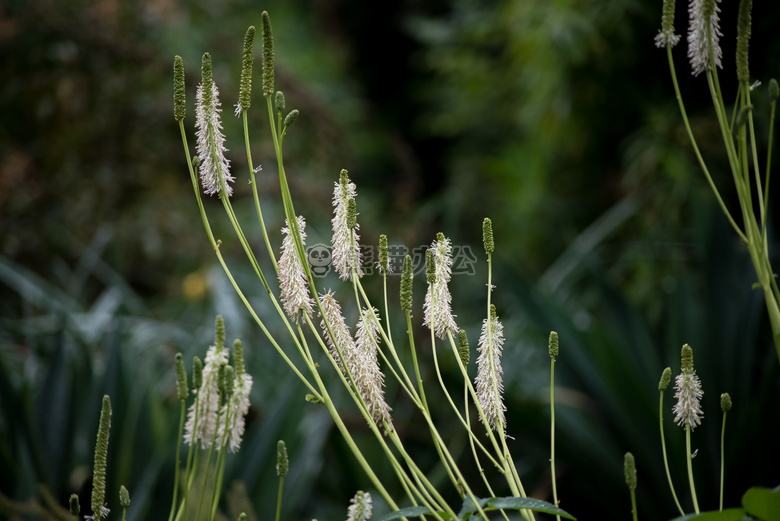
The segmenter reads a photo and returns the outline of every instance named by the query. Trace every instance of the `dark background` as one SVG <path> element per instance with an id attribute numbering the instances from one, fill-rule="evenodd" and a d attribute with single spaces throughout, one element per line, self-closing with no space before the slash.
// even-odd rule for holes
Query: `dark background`
<path id="1" fill-rule="evenodd" d="M 511 447 L 528 492 L 550 501 L 548 332 L 554 328 L 561 336 L 561 355 L 556 366 L 558 493 L 562 506 L 579 518 L 629 516 L 630 504 L 621 473 L 624 452 L 637 456 L 640 516 L 656 519 L 675 517 L 663 469 L 657 423 L 657 380 L 666 365 L 679 372 L 679 346 L 690 343 L 704 387 L 704 424 L 694 432 L 699 503 L 705 509 L 718 508 L 720 393 L 729 391 L 735 403 L 727 428 L 725 504 L 735 506 L 749 485 L 777 486 L 780 379 L 763 303 L 746 250 L 738 243 L 695 162 L 674 97 L 664 50 L 653 47 L 662 5 L 654 1 L 405 1 L 376 5 L 347 1 L 11 1 L 0 6 L 0 462 L 0 513 L 45 518 L 77 491 L 88 514 L 92 452 L 102 394 L 110 394 L 114 405 L 107 500 L 118 516 L 117 488 L 124 483 L 132 494 L 131 520 L 168 514 L 178 417 L 173 366 L 174 352 L 203 357 L 211 340 L 214 314 L 224 314 L 229 338 L 242 337 L 255 384 L 245 440 L 239 455 L 228 457 L 224 511 L 233 518 L 251 501 L 257 519 L 275 512 L 275 440 L 287 439 L 292 465 L 283 512 L 286 518 L 340 519 L 356 489 L 371 487 L 322 409 L 304 402 L 305 389 L 278 358 L 235 296 L 204 237 L 172 109 L 172 56 L 182 55 L 187 75 L 188 138 L 194 145 L 194 96 L 203 51 L 212 53 L 236 186 L 234 205 L 257 251 L 263 250 L 248 187 L 240 121 L 233 117 L 243 33 L 268 9 L 276 38 L 276 85 L 301 115 L 285 141 L 285 162 L 297 210 L 308 218 L 309 245 L 329 242 L 332 185 L 344 167 L 357 185 L 363 243 L 374 246 L 380 233 L 410 248 L 430 243 L 441 230 L 458 246 L 471 246 L 478 259 L 474 275 L 453 277 L 453 308 L 475 349 L 484 310 L 486 267 L 481 243 L 481 219 L 491 217 L 495 227 L 494 299 L 506 333 L 504 368 Z M 683 95 L 700 146 L 729 209 L 739 214 L 704 77 L 691 77 L 685 55 L 686 5 L 678 4 L 676 26 L 684 41 L 673 50 Z M 753 91 L 759 154 L 764 161 L 769 122 L 768 79 L 780 75 L 780 11 L 770 2 L 755 3 L 750 76 L 764 83 Z M 281 207 L 267 117 L 256 74 L 250 126 L 254 162 L 265 167 L 259 179 L 264 214 L 275 248 L 280 243 Z M 262 313 L 271 311 L 214 197 L 206 205 L 236 276 Z M 665 423 L 674 481 L 687 511 L 684 436 L 671 422 L 672 392 L 666 391 Z M 736 1 L 722 5 L 724 69 L 719 73 L 727 102 L 735 98 L 734 56 Z M 406 403 L 393 404 L 395 421 L 422 463 L 430 456 Z M 389 472 L 357 413 L 345 405 L 345 417 L 379 472 Z M 420 278 L 414 297 L 418 328 L 424 287 Z M 452 417 L 441 416 L 442 432 L 458 432 Z M 458 389 L 456 373 L 444 363 L 445 379 Z M 398 315 L 393 332 L 402 339 L 405 329 Z M 466 439 L 456 433 L 450 443 L 458 451 Z M 283 339 L 280 321 L 270 318 L 272 330 Z M 380 296 L 376 277 L 365 283 Z M 320 288 L 341 287 L 331 277 Z M 390 278 L 391 301 L 399 282 Z M 375 494 L 377 515 L 386 508 Z"/>

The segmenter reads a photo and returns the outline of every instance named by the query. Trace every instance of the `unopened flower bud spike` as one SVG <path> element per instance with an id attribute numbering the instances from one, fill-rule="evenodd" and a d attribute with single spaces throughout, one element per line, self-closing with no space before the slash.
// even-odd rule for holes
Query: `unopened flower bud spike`
<path id="1" fill-rule="evenodd" d="M 250 26 L 245 34 L 242 57 L 242 67 L 240 81 L 239 101 L 236 106 L 236 117 L 250 108 L 251 104 L 252 72 L 253 74 L 253 45 L 255 33 L 255 26 Z"/>
<path id="2" fill-rule="evenodd" d="M 638 517 L 635 492 L 637 485 L 637 476 L 635 458 L 631 452 L 627 452 L 624 457 L 624 472 L 626 485 L 628 486 L 630 492 L 632 508 L 632 515 L 633 521 L 637 521 Z"/>
<path id="3" fill-rule="evenodd" d="M 557 331 L 551 331 L 548 340 L 548 352 L 551 360 L 550 371 L 550 402 L 551 424 L 551 432 L 550 436 L 551 442 L 550 456 L 551 476 L 554 504 L 558 506 L 557 486 L 556 481 L 555 454 L 555 402 L 554 393 L 555 385 L 554 370 L 556 358 L 559 354 L 559 340 Z M 556 516 L 556 520 L 560 521 L 560 516 Z"/>
<path id="4" fill-rule="evenodd" d="M 95 449 L 92 485 L 91 507 L 93 512 L 94 520 L 99 521 L 108 515 L 109 509 L 104 506 L 106 483 L 106 471 L 110 428 L 112 411 L 111 406 L 111 400 L 107 394 L 103 398 L 96 444 Z"/>
<path id="5" fill-rule="evenodd" d="M 720 398 L 721 408 L 723 412 L 723 416 L 720 449 L 720 458 L 721 462 L 720 471 L 720 497 L 719 508 L 721 512 L 723 509 L 724 472 L 725 464 L 724 452 L 725 448 L 725 438 L 726 418 L 727 414 L 731 409 L 732 405 L 731 396 L 727 393 L 723 393 Z"/>
<path id="6" fill-rule="evenodd" d="M 277 442 L 277 456 L 276 471 L 279 478 L 279 486 L 277 498 L 277 505 L 275 521 L 280 521 L 284 479 L 288 472 L 289 466 L 289 462 L 286 445 L 282 439 Z"/>
<path id="7" fill-rule="evenodd" d="M 80 506 L 79 502 L 78 495 L 74 493 L 70 496 L 69 503 L 69 510 L 70 514 L 74 517 L 74 521 L 78 521 L 78 517 L 80 513 Z"/>
<path id="8" fill-rule="evenodd" d="M 696 493 L 692 467 L 691 432 L 696 426 L 700 425 L 703 414 L 699 403 L 703 395 L 700 381 L 694 369 L 692 348 L 686 343 L 681 350 L 681 373 L 676 377 L 675 390 L 675 396 L 677 402 L 673 410 L 676 422 L 685 428 L 687 464 L 690 489 L 695 512 L 700 514 Z"/>
<path id="9" fill-rule="evenodd" d="M 123 484 L 120 488 L 119 496 L 120 500 L 120 505 L 123 510 L 122 521 L 126 521 L 126 514 L 131 502 L 129 492 Z"/>
<path id="10" fill-rule="evenodd" d="M 186 399 L 189 393 L 187 386 L 187 376 L 182 354 L 178 352 L 175 357 L 175 366 L 177 378 L 177 396 L 180 401 L 180 416 L 175 463 L 175 474 L 173 496 L 169 517 L 169 521 L 173 521 L 174 516 L 177 503 L 181 462 L 180 459 L 181 447 L 185 418 L 186 404 Z M 123 520 L 126 513 L 126 507 L 123 506 Z M 129 503 L 129 494 L 128 496 L 128 505 Z"/>

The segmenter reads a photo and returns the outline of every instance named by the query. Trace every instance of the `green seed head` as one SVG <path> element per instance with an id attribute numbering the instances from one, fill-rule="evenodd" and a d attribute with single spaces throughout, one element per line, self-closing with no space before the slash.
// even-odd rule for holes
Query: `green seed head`
<path id="1" fill-rule="evenodd" d="M 277 91 L 275 95 L 275 108 L 278 114 L 280 115 L 284 112 L 286 108 L 286 104 L 285 97 L 282 91 Z"/>
<path id="2" fill-rule="evenodd" d="M 723 393 L 721 396 L 721 400 L 720 400 L 722 412 L 727 412 L 731 410 L 732 406 L 732 402 L 729 393 Z"/>
<path id="3" fill-rule="evenodd" d="M 277 466 L 276 464 L 277 475 L 280 477 L 284 477 L 288 473 L 289 465 L 289 461 L 285 442 L 283 440 L 279 440 L 277 444 Z"/>
<path id="4" fill-rule="evenodd" d="M 668 367 L 663 370 L 661 378 L 659 382 L 659 386 L 658 387 L 659 391 L 663 392 L 668 386 L 670 384 L 672 372 L 670 367 Z"/>
<path id="5" fill-rule="evenodd" d="M 681 350 L 681 369 L 682 373 L 690 375 L 694 374 L 693 355 L 692 348 L 688 344 L 684 344 Z"/>
<path id="6" fill-rule="evenodd" d="M 494 239 L 493 235 L 492 222 L 488 217 L 483 220 L 483 241 L 485 250 L 487 254 L 491 254 L 494 250 Z"/>
<path id="7" fill-rule="evenodd" d="M 211 58 L 209 53 L 204 53 L 202 60 L 202 66 L 201 70 L 202 76 L 202 104 L 204 113 L 208 114 L 211 113 L 211 108 L 213 104 L 212 93 L 213 78 L 212 63 Z"/>
<path id="8" fill-rule="evenodd" d="M 203 365 L 201 360 L 197 356 L 193 356 L 193 389 L 200 389 L 202 385 L 202 379 Z"/>
<path id="9" fill-rule="evenodd" d="M 637 476 L 635 460 L 634 455 L 630 452 L 626 452 L 624 459 L 624 466 L 625 480 L 630 490 L 635 490 L 637 486 Z"/>
<path id="10" fill-rule="evenodd" d="M 270 18 L 267 11 L 262 11 L 262 40 L 263 45 L 262 54 L 263 59 L 262 64 L 262 72 L 263 94 L 267 97 L 274 94 L 274 47 L 273 36 L 271 27 Z"/>
<path id="11" fill-rule="evenodd" d="M 235 371 L 233 367 L 229 365 L 226 365 L 224 373 L 224 386 L 226 395 L 233 395 L 235 388 Z"/>
<path id="12" fill-rule="evenodd" d="M 227 367 L 227 364 L 223 363 L 218 367 L 218 376 L 217 380 L 219 392 L 224 395 L 226 390 L 225 385 L 225 379 Z"/>
<path id="13" fill-rule="evenodd" d="M 739 81 L 743 86 L 747 86 L 749 79 L 749 63 L 748 59 L 749 49 L 749 42 L 751 35 L 751 29 L 752 19 L 751 21 L 752 0 L 741 0 L 739 7 L 738 16 L 736 61 L 737 69 L 737 76 Z"/>
<path id="14" fill-rule="evenodd" d="M 98 521 L 102 517 L 105 494 L 107 457 L 111 419 L 111 403 L 109 395 L 105 395 L 103 399 L 95 450 L 93 477 L 93 487 L 91 501 L 91 507 L 96 520 Z"/>
<path id="15" fill-rule="evenodd" d="M 120 504 L 125 511 L 130 505 L 130 497 L 129 492 L 123 484 L 120 488 L 119 496 L 120 498 Z"/>
<path id="16" fill-rule="evenodd" d="M 400 290 L 400 298 L 402 311 L 411 311 L 412 307 L 412 297 L 413 275 L 412 259 L 410 255 L 406 255 L 403 262 L 401 283 Z"/>
<path id="17" fill-rule="evenodd" d="M 357 216 L 356 207 L 356 201 L 354 197 L 350 197 L 347 201 L 347 226 L 349 229 L 353 229 L 357 227 L 356 214 Z"/>
<path id="18" fill-rule="evenodd" d="M 235 373 L 237 378 L 242 377 L 246 372 L 245 366 L 244 351 L 243 345 L 240 339 L 235 339 L 233 347 L 233 360 L 235 367 Z"/>
<path id="19" fill-rule="evenodd" d="M 770 100 L 774 102 L 780 97 L 780 88 L 776 79 L 770 79 L 768 90 L 769 90 Z"/>
<path id="20" fill-rule="evenodd" d="M 225 347 L 225 327 L 223 318 L 221 315 L 217 315 L 215 321 L 215 347 L 220 349 Z"/>
<path id="21" fill-rule="evenodd" d="M 183 61 L 181 57 L 177 55 L 174 60 L 174 116 L 177 122 L 181 120 L 186 116 L 186 108 L 185 79 L 183 65 Z"/>
<path id="22" fill-rule="evenodd" d="M 435 264 L 435 252 L 433 248 L 427 248 L 425 257 L 426 263 L 426 274 L 427 280 L 429 284 L 434 284 L 436 279 Z"/>
<path id="23" fill-rule="evenodd" d="M 177 396 L 179 400 L 186 400 L 188 395 L 187 376 L 186 371 L 181 353 L 177 353 L 175 357 L 175 363 L 177 378 Z"/>
<path id="24" fill-rule="evenodd" d="M 389 267 L 388 244 L 386 235 L 382 234 L 379 238 L 379 253 L 378 255 L 380 268 L 386 272 Z"/>
<path id="25" fill-rule="evenodd" d="M 548 344 L 548 351 L 551 358 L 556 358 L 559 353 L 559 341 L 557 332 L 551 331 L 549 335 Z"/>
<path id="26" fill-rule="evenodd" d="M 69 502 L 69 508 L 70 514 L 74 516 L 78 516 L 80 512 L 80 508 L 79 499 L 77 494 L 71 494 Z"/>
<path id="27" fill-rule="evenodd" d="M 246 32 L 243 46 L 242 67 L 240 83 L 239 104 L 240 109 L 244 111 L 250 108 L 251 102 L 252 73 L 253 71 L 253 45 L 255 34 L 255 26 L 250 26 Z"/>
<path id="28" fill-rule="evenodd" d="M 285 118 L 284 123 L 284 128 L 286 129 L 292 126 L 292 125 L 297 118 L 299 114 L 299 112 L 297 109 L 293 109 Z"/>
<path id="29" fill-rule="evenodd" d="M 465 330 L 460 329 L 458 333 L 459 351 L 459 356 L 461 361 L 463 365 L 467 367 L 470 361 L 470 348 Z"/>

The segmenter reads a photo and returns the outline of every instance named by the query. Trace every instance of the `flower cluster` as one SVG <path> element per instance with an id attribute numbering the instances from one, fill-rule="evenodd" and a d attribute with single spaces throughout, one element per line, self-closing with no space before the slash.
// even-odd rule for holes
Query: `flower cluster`
<path id="1" fill-rule="evenodd" d="M 222 132 L 222 126 L 220 117 L 221 107 L 217 86 L 212 80 L 210 84 L 198 86 L 196 98 L 196 122 L 197 150 L 200 161 L 200 177 L 205 193 L 209 195 L 220 193 L 224 182 L 227 196 L 232 195 L 232 188 L 227 182 L 234 182 L 235 178 L 230 175 L 229 166 L 229 161 L 225 156 L 226 149 L 224 145 L 225 138 Z"/>
<path id="2" fill-rule="evenodd" d="M 498 321 L 496 313 L 495 306 L 491 305 L 490 316 L 483 321 L 478 347 L 479 356 L 477 361 L 478 371 L 476 379 L 476 392 L 478 401 L 484 413 L 488 428 L 497 429 L 505 426 L 505 417 L 504 413 L 506 409 L 502 397 L 503 389 L 501 355 L 504 342 L 503 325 Z"/>
<path id="3" fill-rule="evenodd" d="M 448 284 L 451 277 L 452 255 L 452 248 L 449 239 L 445 238 L 443 234 L 439 233 L 429 249 L 433 251 L 434 277 L 433 282 L 429 284 L 424 303 L 424 324 L 434 331 L 437 337 L 442 339 L 446 338 L 447 331 L 457 332 L 458 328 L 451 310 L 451 295 L 448 288 Z"/>
<path id="4" fill-rule="evenodd" d="M 339 182 L 335 183 L 333 196 L 334 216 L 332 220 L 333 234 L 332 240 L 333 254 L 333 265 L 343 281 L 349 279 L 353 270 L 358 277 L 363 277 L 361 266 L 361 254 L 359 246 L 359 237 L 358 233 L 359 225 L 355 221 L 354 226 L 350 226 L 349 212 L 350 200 L 354 201 L 356 194 L 356 187 L 354 183 L 350 182 L 346 170 L 342 170 Z"/>
<path id="5" fill-rule="evenodd" d="M 304 315 L 311 317 L 314 302 L 309 293 L 307 278 L 301 261 L 295 246 L 295 241 L 288 224 L 282 231 L 285 236 L 278 265 L 281 300 L 285 311 L 291 320 L 297 321 Z M 301 240 L 304 246 L 306 238 L 305 229 L 305 221 L 302 216 L 298 216 L 297 221 Z"/>

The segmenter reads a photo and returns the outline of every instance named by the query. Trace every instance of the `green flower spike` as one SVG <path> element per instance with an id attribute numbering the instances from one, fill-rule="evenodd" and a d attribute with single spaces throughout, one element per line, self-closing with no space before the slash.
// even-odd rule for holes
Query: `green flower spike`
<path id="1" fill-rule="evenodd" d="M 625 481 L 630 490 L 635 490 L 637 486 L 637 476 L 635 460 L 634 455 L 630 452 L 626 452 L 624 459 L 624 467 Z"/>
<path id="2" fill-rule="evenodd" d="M 292 126 L 292 125 L 297 118 L 300 112 L 296 109 L 294 109 L 287 115 L 284 121 L 284 128 L 286 129 Z"/>
<path id="3" fill-rule="evenodd" d="M 223 318 L 221 315 L 217 315 L 215 319 L 215 345 L 218 349 L 225 347 L 225 327 Z"/>
<path id="4" fill-rule="evenodd" d="M 773 102 L 780 98 L 780 87 L 776 79 L 772 78 L 769 83 L 769 87 L 768 87 L 770 99 Z"/>
<path id="5" fill-rule="evenodd" d="M 679 42 L 680 36 L 675 34 L 674 29 L 675 0 L 663 0 L 662 23 L 662 27 L 655 39 L 656 46 L 660 48 L 666 47 L 667 45 L 674 46 Z"/>
<path id="6" fill-rule="evenodd" d="M 234 394 L 235 386 L 235 371 L 233 367 L 229 365 L 226 365 L 224 373 L 224 386 L 226 395 L 231 396 Z"/>
<path id="7" fill-rule="evenodd" d="M 378 263 L 379 269 L 386 273 L 392 271 L 389 263 L 388 244 L 386 235 L 382 234 L 379 238 L 379 244 Z"/>
<path id="8" fill-rule="evenodd" d="M 275 108 L 278 114 L 280 115 L 285 111 L 286 105 L 285 97 L 282 91 L 277 91 L 275 95 Z"/>
<path id="9" fill-rule="evenodd" d="M 111 422 L 111 403 L 109 395 L 104 395 L 103 399 L 95 450 L 93 477 L 93 486 L 91 502 L 91 506 L 94 516 L 95 521 L 99 521 L 108 515 L 109 511 L 104 505 L 106 482 L 106 474 L 109 434 Z"/>
<path id="10" fill-rule="evenodd" d="M 357 226 L 356 215 L 357 215 L 356 208 L 356 201 L 354 197 L 350 197 L 347 201 L 347 226 L 349 229 L 353 229 Z"/>
<path id="11" fill-rule="evenodd" d="M 488 217 L 483 220 L 483 241 L 485 250 L 487 254 L 491 254 L 494 250 L 494 239 L 493 235 L 492 222 Z"/>
<path id="12" fill-rule="evenodd" d="M 269 14 L 263 10 L 262 17 L 262 73 L 263 95 L 267 97 L 274 94 L 274 46 L 273 37 Z"/>
<path id="13" fill-rule="evenodd" d="M 246 521 L 247 517 L 247 514 L 243 512 L 239 515 L 238 520 L 239 521 Z"/>
<path id="14" fill-rule="evenodd" d="M 186 371 L 181 353 L 176 353 L 175 362 L 177 377 L 177 396 L 179 400 L 185 400 L 188 396 L 187 376 Z"/>
<path id="15" fill-rule="evenodd" d="M 218 387 L 218 391 L 223 395 L 225 394 L 226 388 L 225 384 L 226 380 L 225 380 L 227 369 L 227 364 L 223 363 L 219 366 L 218 371 L 217 381 Z"/>
<path id="16" fill-rule="evenodd" d="M 199 357 L 195 356 L 193 358 L 193 388 L 197 390 L 201 388 L 202 384 L 202 380 L 203 366 L 202 362 Z"/>
<path id="17" fill-rule="evenodd" d="M 239 101 L 236 110 L 236 115 L 240 115 L 241 111 L 249 109 L 251 105 L 251 93 L 253 65 L 253 45 L 255 33 L 255 26 L 250 26 L 245 35 L 243 50 L 241 78 L 240 82 Z"/>
<path id="18" fill-rule="evenodd" d="M 235 339 L 233 347 L 233 359 L 235 368 L 235 372 L 236 378 L 241 378 L 246 372 L 245 366 L 244 351 L 242 342 L 238 339 Z"/>
<path id="19" fill-rule="evenodd" d="M 289 461 L 285 442 L 283 440 L 279 440 L 277 444 L 277 462 L 276 469 L 278 477 L 285 477 L 288 472 L 289 468 Z"/>
<path id="20" fill-rule="evenodd" d="M 550 357 L 554 359 L 558 356 L 559 352 L 559 341 L 557 332 L 551 331 L 549 336 L 548 345 L 548 350 Z"/>
<path id="21" fill-rule="evenodd" d="M 434 284 L 436 279 L 435 252 L 433 248 L 427 248 L 425 257 L 426 265 L 426 274 L 427 280 L 429 284 Z"/>
<path id="22" fill-rule="evenodd" d="M 400 294 L 401 308 L 405 311 L 411 311 L 412 307 L 413 268 L 411 255 L 406 255 L 403 262 Z"/>
<path id="23" fill-rule="evenodd" d="M 467 367 L 470 361 L 470 348 L 465 330 L 460 329 L 458 333 L 459 353 L 459 357 L 464 366 Z"/>
<path id="24" fill-rule="evenodd" d="M 71 494 L 69 501 L 69 508 L 70 514 L 77 518 L 80 512 L 80 506 L 78 496 L 77 494 Z"/>
<path id="25" fill-rule="evenodd" d="M 201 70 L 202 78 L 201 83 L 203 87 L 202 91 L 202 105 L 205 114 L 212 114 L 213 96 L 213 90 L 211 87 L 213 84 L 213 74 L 211 57 L 209 53 L 204 53 L 202 60 L 202 65 Z"/>
<path id="26" fill-rule="evenodd" d="M 723 393 L 720 398 L 721 398 L 720 402 L 722 411 L 727 412 L 731 410 L 732 406 L 732 402 L 729 393 Z"/>
<path id="27" fill-rule="evenodd" d="M 123 484 L 120 488 L 119 496 L 120 498 L 120 504 L 124 510 L 129 508 L 131 502 L 129 492 Z"/>
<path id="28" fill-rule="evenodd" d="M 749 42 L 751 35 L 751 20 L 752 0 L 741 0 L 739 7 L 737 27 L 737 44 L 736 57 L 737 75 L 740 85 L 747 86 L 749 79 L 749 63 L 748 59 L 749 49 Z"/>
<path id="29" fill-rule="evenodd" d="M 176 121 L 180 121 L 186 116 L 186 105 L 185 101 L 186 97 L 185 90 L 185 81 L 183 65 L 183 61 L 181 57 L 177 55 L 174 60 L 174 116 Z"/>
<path id="30" fill-rule="evenodd" d="M 660 379 L 658 388 L 662 393 L 669 386 L 671 379 L 671 368 L 667 366 L 662 373 L 661 379 Z"/>

